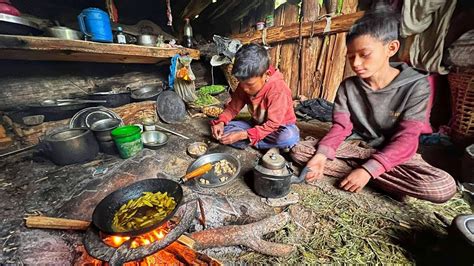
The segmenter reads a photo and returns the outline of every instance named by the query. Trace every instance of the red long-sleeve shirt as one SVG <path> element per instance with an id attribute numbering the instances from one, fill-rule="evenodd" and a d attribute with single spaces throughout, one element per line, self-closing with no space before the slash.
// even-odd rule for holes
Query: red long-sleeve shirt
<path id="1" fill-rule="evenodd" d="M 277 130 L 280 126 L 294 124 L 296 123 L 296 118 L 293 107 L 291 92 L 284 80 L 281 73 L 275 69 L 263 87 L 255 96 L 251 96 L 245 93 L 239 85 L 234 93 L 230 102 L 218 119 L 210 122 L 214 125 L 222 121 L 225 125 L 234 118 L 241 110 L 246 104 L 256 126 L 247 130 L 248 136 L 252 146 L 254 145 L 271 133 Z"/>

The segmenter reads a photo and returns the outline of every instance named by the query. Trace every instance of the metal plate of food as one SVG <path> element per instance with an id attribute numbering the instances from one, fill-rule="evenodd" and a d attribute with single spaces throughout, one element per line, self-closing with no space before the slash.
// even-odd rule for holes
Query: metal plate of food
<path id="1" fill-rule="evenodd" d="M 69 125 L 70 128 L 81 128 L 85 127 L 90 129 L 91 125 L 95 122 L 100 121 L 98 120 L 113 118 L 121 120 L 120 116 L 111 110 L 104 107 L 88 107 L 90 108 L 85 108 L 76 113 L 71 119 Z M 120 124 L 123 125 L 123 122 Z"/>
<path id="2" fill-rule="evenodd" d="M 241 165 L 239 160 L 234 156 L 230 154 L 226 153 L 213 153 L 201 156 L 188 167 L 187 172 L 188 173 L 194 170 L 207 163 L 211 163 L 213 166 L 211 170 L 207 173 L 196 179 L 196 183 L 199 187 L 206 188 L 213 188 L 222 186 L 229 183 L 236 178 L 239 174 L 241 169 Z"/>

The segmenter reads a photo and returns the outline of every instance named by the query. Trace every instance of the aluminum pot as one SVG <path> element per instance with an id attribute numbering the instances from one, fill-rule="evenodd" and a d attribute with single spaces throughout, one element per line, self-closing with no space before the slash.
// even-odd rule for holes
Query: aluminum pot
<path id="1" fill-rule="evenodd" d="M 46 29 L 45 32 L 47 36 L 54 37 L 61 39 L 70 40 L 81 40 L 83 39 L 83 35 L 81 32 L 71 29 L 67 27 L 58 26 L 54 26 Z"/>
<path id="2" fill-rule="evenodd" d="M 141 34 L 143 35 L 139 35 L 137 39 L 137 44 L 145 46 L 156 46 L 157 40 L 157 36 L 153 35 Z"/>
<path id="3" fill-rule="evenodd" d="M 58 132 L 47 135 L 41 145 L 41 149 L 55 164 L 64 165 L 86 162 L 95 158 L 99 151 L 99 146 L 93 134 L 89 129 L 83 128 L 76 128 L 74 129 L 65 129 Z"/>
<path id="4" fill-rule="evenodd" d="M 99 142 L 107 142 L 112 141 L 112 137 L 110 133 L 113 129 L 117 128 L 122 122 L 120 119 L 110 118 L 106 118 L 108 119 L 103 119 L 95 122 L 93 123 L 92 124 L 90 128 L 94 133 L 96 137 Z"/>

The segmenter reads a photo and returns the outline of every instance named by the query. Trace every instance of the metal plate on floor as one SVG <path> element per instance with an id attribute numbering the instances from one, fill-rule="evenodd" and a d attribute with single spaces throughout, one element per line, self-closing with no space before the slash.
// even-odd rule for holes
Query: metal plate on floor
<path id="1" fill-rule="evenodd" d="M 205 188 L 215 188 L 223 186 L 231 182 L 240 175 L 241 166 L 240 161 L 234 155 L 227 153 L 210 153 L 212 154 L 207 154 L 200 157 L 189 166 L 186 173 L 189 173 L 203 165 L 207 163 L 213 164 L 213 168 L 207 173 L 201 176 L 195 180 L 198 187 Z M 228 174 L 216 175 L 214 168 L 214 165 L 221 160 L 226 160 L 235 168 L 235 172 L 232 174 Z M 221 178 L 225 176 L 225 181 L 221 181 Z M 207 183 L 204 183 L 200 180 L 207 180 Z"/>
<path id="2" fill-rule="evenodd" d="M 170 124 L 179 123 L 185 120 L 186 113 L 186 109 L 184 101 L 180 98 L 178 94 L 173 91 L 167 90 L 169 91 L 164 91 L 158 95 L 156 102 L 156 107 L 158 116 L 165 122 Z"/>

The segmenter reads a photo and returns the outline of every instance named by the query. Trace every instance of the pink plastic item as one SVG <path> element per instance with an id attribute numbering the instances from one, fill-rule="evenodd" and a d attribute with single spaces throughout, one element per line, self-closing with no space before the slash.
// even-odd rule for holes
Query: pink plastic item
<path id="1" fill-rule="evenodd" d="M 9 0 L 0 0 L 0 13 L 2 13 L 15 16 L 19 16 L 21 15 L 19 11 L 19 10 L 12 6 Z"/>

